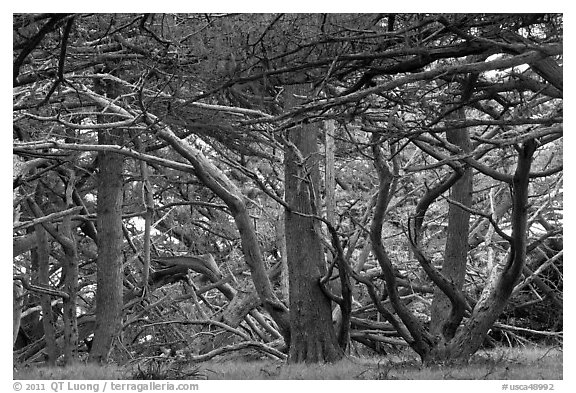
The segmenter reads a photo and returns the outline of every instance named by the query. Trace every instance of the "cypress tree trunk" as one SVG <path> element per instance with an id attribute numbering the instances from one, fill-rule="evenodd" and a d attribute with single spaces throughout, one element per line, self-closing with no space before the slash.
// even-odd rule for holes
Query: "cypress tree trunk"
<path id="1" fill-rule="evenodd" d="M 447 233 L 444 258 L 442 266 L 442 274 L 456 286 L 460 290 L 464 283 L 469 245 L 468 245 L 470 213 L 460 207 L 449 203 Z M 436 288 L 431 308 L 431 314 L 430 333 L 434 336 L 439 336 L 446 340 L 451 339 L 456 332 L 452 329 L 445 329 L 445 323 L 448 319 L 452 307 L 449 299 L 442 291 Z M 463 174 L 450 189 L 450 199 L 468 207 L 472 206 L 473 175 L 472 168 L 463 168 Z M 468 152 L 472 149 L 469 133 L 466 129 L 447 131 L 447 141 L 460 147 L 463 151 Z"/>
<path id="2" fill-rule="evenodd" d="M 22 285 L 19 281 L 15 280 L 13 283 L 13 346 L 17 340 L 21 322 L 22 309 L 23 305 L 23 296 L 24 294 Z"/>
<path id="3" fill-rule="evenodd" d="M 42 322 L 44 333 L 44 338 L 46 345 L 46 351 L 48 358 L 48 365 L 55 366 L 58 355 L 58 348 L 56 342 L 56 336 L 54 315 L 52 310 L 51 299 L 49 295 L 45 294 L 39 294 L 42 311 Z M 50 287 L 49 274 L 49 245 L 46 232 L 41 225 L 35 225 L 35 232 L 37 240 L 37 245 L 36 249 L 32 250 L 32 259 L 36 259 L 38 268 L 36 281 L 40 286 Z"/>
<path id="4" fill-rule="evenodd" d="M 121 155 L 108 152 L 100 152 L 98 157 L 99 167 L 97 213 L 98 242 L 96 309 L 96 324 L 93 343 L 89 358 L 90 361 L 100 363 L 106 361 L 114 339 L 120 331 L 122 315 L 123 278 L 122 271 L 122 245 L 123 241 L 122 224 L 123 182 L 122 176 L 123 160 Z M 122 144 L 122 130 L 99 132 L 99 144 Z"/>
<path id="5" fill-rule="evenodd" d="M 62 227 L 62 238 L 60 242 L 64 252 L 63 274 L 64 278 L 64 290 L 68 294 L 68 298 L 63 298 L 64 345 L 64 358 L 67 365 L 73 364 L 78 359 L 78 335 L 77 312 L 78 284 L 79 276 L 78 252 L 70 215 L 63 218 Z M 68 178 L 66 181 L 66 207 L 70 208 L 74 206 L 72 198 L 72 194 L 74 189 L 75 175 L 73 170 L 67 170 Z"/>
<path id="6" fill-rule="evenodd" d="M 336 361 L 343 357 L 343 352 L 338 344 L 331 317 L 331 302 L 323 293 L 319 285 L 319 280 L 325 273 L 326 269 L 323 249 L 320 241 L 319 220 L 296 214 L 300 213 L 317 215 L 319 174 L 318 161 L 317 132 L 313 126 L 300 125 L 293 128 L 288 132 L 285 153 L 285 187 L 286 201 L 291 210 L 285 212 L 285 225 L 289 278 L 290 316 L 291 340 L 288 361 L 292 363 L 307 362 L 311 363 Z M 294 101 L 291 96 L 287 101 Z"/>
<path id="7" fill-rule="evenodd" d="M 122 223 L 123 181 L 122 177 L 123 167 L 123 156 L 115 153 L 107 152 L 98 152 L 98 159 L 99 168 L 98 181 L 97 218 L 98 240 L 96 309 L 96 323 L 93 342 L 89 357 L 90 362 L 101 363 L 107 360 L 114 339 L 119 333 L 121 328 L 123 293 L 122 246 L 123 242 Z M 98 142 L 102 145 L 111 144 L 122 145 L 124 129 L 103 129 L 98 132 Z M 107 83 L 95 77 L 94 86 L 96 92 L 115 99 L 119 94 L 119 90 L 115 83 Z M 103 69 L 97 71 L 113 72 L 112 65 L 106 64 Z M 98 118 L 99 124 L 108 121 L 107 116 L 101 114 Z"/>
<path id="8" fill-rule="evenodd" d="M 467 210 L 450 203 L 448 214 L 448 224 L 444 260 L 442 266 L 442 275 L 454 284 L 455 288 L 460 291 L 464 283 L 469 247 L 468 242 L 470 214 Z M 463 316 L 463 310 L 453 310 L 451 302 L 447 296 L 440 290 L 436 288 L 431 310 L 430 334 L 440 338 L 440 343 L 453 338 L 457 327 Z M 466 207 L 472 207 L 473 173 L 471 167 L 462 167 L 462 175 L 450 188 L 450 199 Z M 459 147 L 462 151 L 467 153 L 473 150 L 468 129 L 457 129 L 446 132 L 447 141 Z M 477 78 L 477 74 L 470 74 L 462 90 L 461 103 L 467 102 L 470 98 Z M 465 108 L 461 107 L 455 112 L 455 117 L 460 120 L 466 120 Z"/>

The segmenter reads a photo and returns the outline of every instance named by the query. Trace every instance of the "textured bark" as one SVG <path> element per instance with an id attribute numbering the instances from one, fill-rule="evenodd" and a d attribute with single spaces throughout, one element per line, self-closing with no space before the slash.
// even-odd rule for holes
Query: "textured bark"
<path id="1" fill-rule="evenodd" d="M 323 250 L 319 235 L 319 222 L 311 217 L 305 217 L 296 213 L 317 214 L 317 201 L 319 178 L 317 136 L 316 130 L 311 126 L 299 125 L 289 131 L 287 137 L 289 142 L 285 150 L 285 187 L 286 201 L 291 210 L 285 212 L 285 229 L 289 276 L 290 314 L 291 340 L 288 361 L 292 363 L 307 362 L 311 363 L 336 361 L 343 357 L 343 353 L 338 344 L 331 317 L 331 303 L 320 288 L 319 279 L 324 276 L 326 269 Z M 294 99 L 290 97 L 288 103 L 293 104 Z M 290 96 L 296 91 L 291 89 Z"/>
<path id="2" fill-rule="evenodd" d="M 64 298 L 63 303 L 64 343 L 64 358 L 66 364 L 72 364 L 77 360 L 78 354 L 78 337 L 77 312 L 78 282 L 79 276 L 78 257 L 77 244 L 72 229 L 70 221 L 70 216 L 64 219 L 62 226 L 63 238 L 61 244 L 64 251 L 63 276 L 64 274 L 64 291 L 68 294 L 68 298 Z"/>
<path id="3" fill-rule="evenodd" d="M 99 166 L 97 212 L 98 244 L 96 305 L 96 326 L 94 334 L 94 338 L 89 360 L 98 363 L 105 362 L 111 349 L 113 340 L 117 336 L 121 328 L 123 287 L 122 259 L 122 218 L 123 184 L 122 174 L 123 170 L 123 156 L 112 152 L 99 152 Z M 103 131 L 99 133 L 99 143 L 122 145 L 122 129 L 113 131 Z"/>
<path id="4" fill-rule="evenodd" d="M 44 339 L 46 343 L 46 353 L 48 357 L 48 365 L 55 365 L 58 354 L 58 349 L 56 343 L 55 321 L 51 303 L 51 297 L 47 294 L 39 294 L 42 311 L 42 322 L 44 333 Z M 35 264 L 38 268 L 36 282 L 41 286 L 50 287 L 49 274 L 49 246 L 46 232 L 41 225 L 35 225 L 35 232 L 37 240 L 37 245 L 36 249 L 32 251 L 32 258 L 37 260 Z"/>
<path id="5" fill-rule="evenodd" d="M 281 263 L 280 284 L 280 292 L 283 299 L 287 304 L 289 300 L 289 281 L 288 266 L 287 257 L 286 242 L 284 222 L 285 218 L 283 212 L 278 218 L 275 223 L 276 231 L 276 246 L 278 249 L 280 256 Z"/>
<path id="6" fill-rule="evenodd" d="M 37 245 L 36 235 L 32 233 L 16 237 L 15 235 L 13 238 L 13 258 L 23 253 L 35 248 Z"/>
<path id="7" fill-rule="evenodd" d="M 150 271 L 151 247 L 151 231 L 154 208 L 153 191 L 149 176 L 149 171 L 147 162 L 142 159 L 139 163 L 142 180 L 142 202 L 145 213 L 143 216 L 145 226 L 144 227 L 142 258 L 143 260 L 143 267 L 141 284 L 142 288 L 146 287 L 148 283 Z M 145 151 L 139 136 L 137 135 L 132 136 L 136 147 L 139 152 L 144 153 Z"/>
<path id="8" fill-rule="evenodd" d="M 335 120 L 329 120 L 325 122 L 325 179 L 325 193 L 326 219 L 332 224 L 334 224 L 336 211 L 336 207 L 335 190 L 336 186 L 335 179 L 335 142 L 334 138 L 335 130 Z"/>
<path id="9" fill-rule="evenodd" d="M 63 346 L 64 360 L 66 364 L 71 364 L 77 359 L 78 351 L 78 329 L 76 311 L 77 313 L 78 271 L 78 259 L 77 246 L 73 231 L 70 216 L 66 216 L 58 230 L 54 226 L 47 222 L 40 223 L 44 228 L 61 246 L 64 254 L 61 260 L 62 270 L 63 291 L 56 292 L 62 292 L 63 296 L 62 318 L 64 327 L 64 342 Z M 71 170 L 67 170 L 68 178 L 66 181 L 66 189 L 65 194 L 67 209 L 73 206 L 72 194 L 74 187 L 74 172 Z M 43 212 L 33 199 L 29 197 L 28 204 L 31 212 L 38 218 L 44 217 Z"/>
<path id="10" fill-rule="evenodd" d="M 462 290 L 466 271 L 467 257 L 469 249 L 468 240 L 470 213 L 460 207 L 449 203 L 447 233 L 444 258 L 441 271 L 444 277 L 452 282 L 458 290 Z M 461 321 L 462 315 L 451 318 L 452 306 L 450 299 L 440 289 L 436 289 L 431 308 L 430 333 L 434 336 L 440 336 L 445 340 L 452 339 L 457 325 Z M 472 203 L 473 175 L 472 167 L 462 169 L 462 175 L 450 189 L 450 199 L 455 201 L 467 207 L 471 207 Z M 465 152 L 469 152 L 473 149 L 468 131 L 464 129 L 460 130 L 447 131 L 447 141 L 459 147 Z M 459 119 L 465 119 L 464 109 L 460 109 Z"/>
<path id="11" fill-rule="evenodd" d="M 15 280 L 13 283 L 13 346 L 16 342 L 18 337 L 18 333 L 20 328 L 23 303 L 23 289 L 22 285 L 19 281 Z"/>

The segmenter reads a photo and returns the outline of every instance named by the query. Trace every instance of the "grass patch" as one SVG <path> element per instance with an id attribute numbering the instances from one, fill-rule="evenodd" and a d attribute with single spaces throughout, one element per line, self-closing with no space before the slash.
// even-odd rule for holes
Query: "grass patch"
<path id="1" fill-rule="evenodd" d="M 287 364 L 281 361 L 265 360 L 250 361 L 235 359 L 189 364 L 179 364 L 176 369 L 171 364 L 149 365 L 137 369 L 133 366 L 98 366 L 82 364 L 66 367 L 53 367 L 25 368 L 14 372 L 14 379 L 77 380 L 122 379 L 197 379 L 220 380 L 354 380 L 358 379 L 371 380 L 382 380 L 386 379 L 403 380 L 557 380 L 563 379 L 563 354 L 561 348 L 539 347 L 526 347 L 522 348 L 500 348 L 478 352 L 468 362 L 435 364 L 430 366 L 423 366 L 415 355 L 404 355 L 375 358 L 348 358 L 333 364 Z"/>
<path id="2" fill-rule="evenodd" d="M 114 380 L 131 379 L 126 369 L 115 365 L 104 365 L 100 366 L 89 364 L 80 363 L 64 367 L 50 367 L 46 366 L 40 367 L 26 367 L 14 371 L 13 375 L 13 379 L 18 380 Z"/>
<path id="3" fill-rule="evenodd" d="M 501 348 L 477 353 L 466 363 L 446 363 L 423 367 L 418 358 L 411 356 L 400 356 L 364 359 L 353 358 L 345 359 L 334 364 L 290 365 L 282 362 L 262 361 L 249 362 L 227 361 L 217 362 L 213 361 L 202 364 L 203 372 L 207 379 L 236 380 L 256 379 L 261 380 L 268 379 L 281 380 L 285 379 L 306 380 L 349 380 L 356 379 L 379 380 L 385 379 L 406 380 L 503 380 L 511 379 L 524 380 L 558 380 L 563 378 L 563 364 L 562 351 L 556 348 Z"/>

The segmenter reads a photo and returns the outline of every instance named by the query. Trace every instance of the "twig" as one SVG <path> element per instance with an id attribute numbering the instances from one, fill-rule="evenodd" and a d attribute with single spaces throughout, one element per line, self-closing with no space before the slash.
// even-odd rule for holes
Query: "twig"
<path id="1" fill-rule="evenodd" d="M 491 214 L 489 214 L 473 209 L 447 197 L 444 198 L 451 204 L 453 204 L 470 213 L 476 215 L 483 217 L 489 220 L 489 221 L 500 236 L 507 241 L 512 241 L 512 237 L 506 234 L 498 225 L 495 221 Z"/>

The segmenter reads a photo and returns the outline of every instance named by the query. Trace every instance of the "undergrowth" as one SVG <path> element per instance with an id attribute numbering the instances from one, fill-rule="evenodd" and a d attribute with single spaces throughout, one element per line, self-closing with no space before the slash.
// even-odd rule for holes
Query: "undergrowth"
<path id="1" fill-rule="evenodd" d="M 340 379 L 349 380 L 357 379 L 370 380 L 482 380 L 492 379 L 499 380 L 557 380 L 563 378 L 562 368 L 563 362 L 562 349 L 557 347 L 525 347 L 521 348 L 502 348 L 480 351 L 465 362 L 448 362 L 426 366 L 422 365 L 418 358 L 412 355 L 400 355 L 385 357 L 361 358 L 350 357 L 333 364 L 287 364 L 281 361 L 267 360 L 244 361 L 239 359 L 229 360 L 224 359 L 192 364 L 180 360 L 152 358 L 122 366 L 114 365 L 100 366 L 81 364 L 65 367 L 27 367 L 14 370 L 14 379 L 55 379 L 64 380 L 83 379 L 88 380 L 111 379 L 137 379 L 160 380 L 186 379 L 233 380 L 287 380 L 336 380 Z"/>

